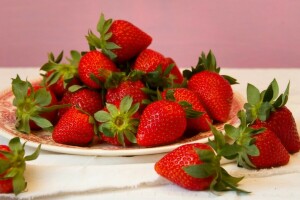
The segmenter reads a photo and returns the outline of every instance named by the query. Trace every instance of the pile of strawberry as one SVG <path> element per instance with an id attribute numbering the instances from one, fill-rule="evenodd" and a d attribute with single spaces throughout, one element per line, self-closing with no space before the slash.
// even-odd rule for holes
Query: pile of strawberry
<path id="1" fill-rule="evenodd" d="M 16 128 L 21 132 L 29 134 L 33 130 L 45 129 L 51 131 L 53 140 L 57 143 L 80 146 L 89 146 L 100 142 L 104 142 L 114 145 L 128 146 L 132 144 L 145 147 L 153 147 L 173 143 L 184 137 L 189 137 L 196 134 L 210 130 L 210 124 L 227 122 L 232 105 L 233 97 L 232 84 L 236 83 L 235 78 L 219 75 L 220 69 L 217 65 L 215 57 L 211 51 L 206 56 L 203 52 L 196 67 L 181 73 L 172 58 L 166 57 L 160 53 L 149 48 L 153 38 L 129 22 L 122 20 L 106 20 L 102 14 L 96 28 L 99 36 L 90 31 L 86 37 L 90 50 L 86 52 L 71 51 L 71 56 L 63 62 L 63 52 L 56 57 L 50 52 L 47 62 L 40 69 L 43 79 L 40 84 L 33 84 L 28 81 L 21 80 L 18 75 L 12 82 L 12 90 L 15 96 L 13 103 L 17 108 L 16 115 L 17 119 Z"/>
<path id="2" fill-rule="evenodd" d="M 212 124 L 219 123 L 225 123 L 228 119 L 233 99 L 233 93 L 231 85 L 237 83 L 234 78 L 219 74 L 220 69 L 217 65 L 215 57 L 211 51 L 206 55 L 202 53 L 196 66 L 181 73 L 172 58 L 166 57 L 160 53 L 149 48 L 153 38 L 129 22 L 122 20 L 106 20 L 102 14 L 96 28 L 99 36 L 90 31 L 86 37 L 90 50 L 86 52 L 71 51 L 71 58 L 66 58 L 67 62 L 63 63 L 63 53 L 56 57 L 50 52 L 48 62 L 41 67 L 42 81 L 38 84 L 33 84 L 28 81 L 22 81 L 18 75 L 12 82 L 12 90 L 15 97 L 13 103 L 16 108 L 16 129 L 29 135 L 32 130 L 38 130 L 42 129 L 51 131 L 53 140 L 57 143 L 80 146 L 89 146 L 104 142 L 114 145 L 128 146 L 133 144 L 144 147 L 151 147 L 170 144 L 183 138 L 211 130 L 214 136 L 214 140 L 209 140 L 208 144 L 195 143 L 183 145 L 167 154 L 154 165 L 157 173 L 182 187 L 192 190 L 203 190 L 209 188 L 216 191 L 233 190 L 240 192 L 247 192 L 237 187 L 242 178 L 233 177 L 221 167 L 220 160 L 224 158 L 236 161 L 237 165 L 241 167 L 261 169 L 285 165 L 289 162 L 290 154 L 300 151 L 300 141 L 293 115 L 286 106 L 289 90 L 289 85 L 283 94 L 279 95 L 279 88 L 275 78 L 266 90 L 261 92 L 254 86 L 248 83 L 247 92 L 247 102 L 242 110 L 237 114 L 241 122 L 238 127 L 226 124 L 223 132 L 216 129 Z M 231 140 L 229 144 L 224 135 Z M 1 173 L 6 170 L 1 168 Z"/>

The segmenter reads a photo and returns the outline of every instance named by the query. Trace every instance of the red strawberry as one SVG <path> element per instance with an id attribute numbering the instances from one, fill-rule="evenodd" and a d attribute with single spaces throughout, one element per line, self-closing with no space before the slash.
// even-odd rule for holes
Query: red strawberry
<path id="1" fill-rule="evenodd" d="M 12 82 L 12 90 L 15 97 L 13 101 L 13 105 L 17 108 L 16 112 L 16 116 L 17 120 L 16 127 L 19 131 L 26 133 L 30 133 L 31 129 L 39 129 L 41 128 L 46 129 L 51 128 L 56 121 L 57 114 L 56 109 L 61 108 L 55 104 L 57 104 L 57 100 L 54 94 L 49 90 L 47 88 L 36 85 L 37 86 L 32 86 L 30 82 L 26 81 L 22 81 L 18 75 Z"/>
<path id="2" fill-rule="evenodd" d="M 45 64 L 42 66 L 40 70 L 45 71 L 44 77 L 45 77 L 46 86 L 50 88 L 51 92 L 52 90 L 56 96 L 60 99 L 70 86 L 80 84 L 79 78 L 78 75 L 78 64 L 81 57 L 80 53 L 76 51 L 71 51 L 71 54 L 72 58 L 70 59 L 66 58 L 70 62 L 68 63 L 60 63 L 63 56 L 63 52 L 55 59 L 53 54 L 51 52 L 49 55 L 49 61 Z"/>
<path id="3" fill-rule="evenodd" d="M 33 154 L 25 156 L 24 144 L 23 146 L 20 142 L 20 139 L 16 137 L 10 140 L 9 146 L 5 145 L 0 145 L 0 193 L 13 193 L 17 195 L 26 189 L 26 182 L 23 174 L 25 170 L 26 166 L 26 161 L 34 160 L 38 157 L 41 146 L 40 144 Z"/>
<path id="4" fill-rule="evenodd" d="M 140 105 L 140 110 L 144 109 L 144 107 L 142 104 L 143 100 L 145 100 L 149 98 L 147 94 L 144 93 L 141 89 L 145 87 L 145 86 L 142 81 L 138 80 L 139 81 L 124 80 L 126 81 L 122 81 L 117 87 L 108 89 L 106 95 L 106 101 L 107 103 L 116 104 L 116 103 L 121 101 L 124 97 L 128 95 L 132 97 L 133 99 L 133 103 L 139 103 Z"/>
<path id="5" fill-rule="evenodd" d="M 160 53 L 156 51 L 149 49 L 145 49 L 139 54 L 134 63 L 132 67 L 132 69 L 142 71 L 146 73 L 152 72 L 156 70 L 158 66 L 161 66 L 163 70 L 164 69 L 166 68 L 168 64 L 167 61 L 164 56 Z"/>
<path id="6" fill-rule="evenodd" d="M 289 153 L 294 153 L 300 151 L 300 140 L 296 125 L 295 120 L 291 112 L 285 105 L 288 101 L 289 87 L 289 83 L 284 93 L 278 97 L 279 89 L 277 81 L 274 79 L 265 91 L 260 92 L 254 85 L 248 84 L 247 91 L 247 98 L 248 102 L 244 106 L 249 116 L 248 118 L 249 122 L 259 121 L 262 125 L 266 127 L 275 133 Z"/>
<path id="7" fill-rule="evenodd" d="M 152 42 L 152 38 L 147 34 L 131 23 L 127 21 L 123 20 L 114 20 L 110 19 L 106 21 L 103 14 L 102 14 L 99 21 L 97 26 L 97 30 L 100 34 L 100 39 L 90 31 L 87 37 L 86 37 L 91 47 L 96 48 L 102 49 L 102 52 L 112 59 L 116 59 L 118 62 L 122 62 L 127 61 L 134 57 L 149 46 Z"/>
<path id="8" fill-rule="evenodd" d="M 192 105 L 192 109 L 203 113 L 202 114 L 201 116 L 196 118 L 188 118 L 187 121 L 187 132 L 192 134 L 201 132 L 202 131 L 206 131 L 210 130 L 210 124 L 212 124 L 212 121 L 206 112 L 199 99 L 199 98 L 196 93 L 188 89 L 184 88 L 174 88 L 176 89 L 171 89 L 167 90 L 162 93 L 163 98 L 166 99 L 167 91 L 172 90 L 175 98 L 177 102 L 184 101 L 185 101 Z"/>
<path id="9" fill-rule="evenodd" d="M 88 146 L 92 141 L 95 134 L 94 129 L 94 122 L 93 117 L 92 117 L 88 114 L 76 108 L 72 107 L 63 115 L 61 117 L 57 124 L 54 128 L 52 135 L 53 140 L 58 143 L 77 146 Z"/>
<path id="10" fill-rule="evenodd" d="M 238 115 L 241 122 L 239 127 L 235 127 L 229 124 L 225 125 L 225 131 L 227 136 L 233 140 L 232 149 L 237 150 L 236 154 L 232 157 L 225 157 L 228 159 L 236 159 L 239 166 L 247 168 L 267 168 L 276 167 L 280 166 L 285 165 L 289 162 L 289 154 L 273 131 L 269 129 L 264 127 L 263 123 L 257 121 L 253 124 L 247 123 L 247 116 L 245 111 L 239 111 Z"/>
<path id="11" fill-rule="evenodd" d="M 216 155 L 215 152 L 209 145 L 200 143 L 193 143 L 191 144 L 186 144 L 179 147 L 167 154 L 162 158 L 155 164 L 155 169 L 158 174 L 164 177 L 174 183 L 186 189 L 191 190 L 205 190 L 209 188 L 212 190 L 221 191 L 235 190 L 241 192 L 247 192 L 237 188 L 237 183 L 243 179 L 234 177 L 233 177 L 226 172 L 220 165 L 220 155 Z"/>
<path id="12" fill-rule="evenodd" d="M 139 103 L 134 103 L 133 98 L 129 96 L 125 96 L 122 100 L 114 104 L 107 103 L 106 108 L 101 111 L 99 111 L 94 115 L 96 120 L 100 123 L 99 130 L 103 140 L 107 142 L 114 145 L 118 145 L 127 146 L 133 143 L 136 143 L 136 136 L 137 129 L 139 122 L 139 113 L 137 112 L 139 108 Z"/>
<path id="13" fill-rule="evenodd" d="M 212 119 L 221 122 L 226 122 L 228 119 L 232 104 L 233 98 L 233 92 L 229 81 L 222 76 L 218 73 L 220 69 L 216 67 L 216 63 L 215 58 L 211 51 L 210 51 L 206 58 L 204 52 L 198 63 L 195 69 L 192 69 L 192 72 L 184 71 L 184 76 L 188 78 L 188 89 L 195 91 L 198 95 L 202 104 L 205 108 L 209 115 Z"/>
<path id="14" fill-rule="evenodd" d="M 288 152 L 284 147 L 273 131 L 272 131 L 268 129 L 264 129 L 266 130 L 261 133 L 253 136 L 255 139 L 255 144 L 259 150 L 260 153 L 259 156 L 249 156 L 250 161 L 257 167 L 255 168 L 268 168 L 281 166 L 286 165 L 289 161 L 290 156 Z M 250 127 L 256 129 L 264 127 L 260 124 L 255 124 Z"/>
<path id="15" fill-rule="evenodd" d="M 105 82 L 106 78 L 110 75 L 111 72 L 114 72 L 119 71 L 115 64 L 106 56 L 102 53 L 98 51 L 90 51 L 83 55 L 79 62 L 78 71 L 79 76 L 82 82 L 89 87 L 96 89 L 98 89 L 101 87 L 100 84 Z"/>
<path id="16" fill-rule="evenodd" d="M 170 73 L 170 75 L 173 75 L 174 77 L 174 83 L 178 84 L 182 84 L 184 79 L 183 76 L 183 75 L 178 67 L 172 58 L 167 57 L 166 59 L 165 57 L 167 65 L 168 66 L 172 64 L 174 65 Z"/>
<path id="17" fill-rule="evenodd" d="M 186 115 L 184 110 L 178 103 L 166 100 L 160 100 L 152 103 L 147 106 L 143 112 L 140 119 L 140 123 L 138 127 L 137 137 L 137 141 L 138 145 L 148 147 L 152 146 L 156 146 L 168 144 L 174 142 L 182 136 L 186 128 L 187 123 L 186 120 Z"/>
<path id="18" fill-rule="evenodd" d="M 87 88 L 80 88 L 79 90 L 72 92 L 70 91 L 66 92 L 62 99 L 60 103 L 63 104 L 70 104 L 74 107 L 79 107 L 83 110 L 91 115 L 94 115 L 94 113 L 102 109 L 103 107 L 102 97 L 100 93 L 94 90 Z M 59 116 L 61 116 L 69 109 L 70 109 L 68 106 L 67 108 L 63 108 L 59 110 Z"/>

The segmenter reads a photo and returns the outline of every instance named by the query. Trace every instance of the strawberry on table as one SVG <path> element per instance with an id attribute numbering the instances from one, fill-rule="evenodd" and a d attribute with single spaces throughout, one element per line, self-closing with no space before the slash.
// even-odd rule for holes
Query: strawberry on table
<path id="1" fill-rule="evenodd" d="M 109 58 L 101 52 L 94 50 L 95 51 L 90 51 L 83 55 L 79 61 L 78 72 L 80 80 L 86 85 L 94 89 L 98 89 L 101 88 L 101 84 L 103 84 L 106 80 L 112 71 L 113 72 L 119 71 L 114 62 Z"/>
<path id="2" fill-rule="evenodd" d="M 125 96 L 122 100 L 114 104 L 106 103 L 106 106 L 104 110 L 99 111 L 94 115 L 95 119 L 99 122 L 99 131 L 101 134 L 103 141 L 114 145 L 118 145 L 127 146 L 131 144 L 136 143 L 136 137 L 137 129 L 139 122 L 139 118 L 140 116 L 138 112 L 139 108 L 139 103 L 134 103 L 132 96 Z"/>
<path id="3" fill-rule="evenodd" d="M 41 146 L 40 144 L 33 154 L 25 156 L 25 151 L 24 149 L 25 143 L 22 145 L 19 138 L 15 137 L 9 141 L 9 145 L 0 145 L 0 193 L 13 193 L 17 195 L 25 190 L 27 185 L 26 181 L 24 177 L 24 173 L 26 169 L 26 161 L 30 161 L 35 159 L 38 157 Z"/>
<path id="4" fill-rule="evenodd" d="M 95 122 L 93 117 L 79 108 L 71 107 L 67 112 L 63 114 L 54 128 L 52 135 L 53 140 L 58 143 L 77 146 L 88 146 L 93 141 L 95 133 L 96 134 L 97 133 L 95 129 Z"/>
<path id="5" fill-rule="evenodd" d="M 237 188 L 238 183 L 244 178 L 239 178 L 233 177 L 221 167 L 220 163 L 222 151 L 225 150 L 226 146 L 225 140 L 223 135 L 212 126 L 212 131 L 216 140 L 212 141 L 209 141 L 209 144 L 197 143 L 185 144 L 166 154 L 165 156 L 155 163 L 155 171 L 160 175 L 183 188 L 190 190 L 204 190 L 209 189 L 212 191 L 221 191 L 234 190 L 240 192 L 248 192 L 241 189 Z M 231 153 L 227 152 L 231 155 Z"/>
<path id="6" fill-rule="evenodd" d="M 123 20 L 114 20 L 110 19 L 106 20 L 105 19 L 103 14 L 101 14 L 100 19 L 97 25 L 97 30 L 100 34 L 100 37 L 97 37 L 91 30 L 86 37 L 91 48 L 96 50 L 96 48 L 101 49 L 103 53 L 112 59 L 120 63 L 123 62 L 128 61 L 137 55 L 143 50 L 147 48 L 152 42 L 152 38 L 146 33 L 131 23 L 127 21 Z"/>
<path id="7" fill-rule="evenodd" d="M 186 69 L 183 73 L 184 77 L 188 79 L 188 89 L 195 91 L 198 95 L 202 104 L 212 119 L 219 122 L 226 122 L 228 119 L 232 104 L 233 98 L 233 91 L 231 85 L 232 84 L 236 83 L 235 79 L 227 76 L 223 76 L 219 74 L 220 69 L 217 65 L 215 57 L 211 51 L 210 51 L 207 56 L 203 52 L 199 60 L 197 66 L 190 71 Z"/>
<path id="8" fill-rule="evenodd" d="M 50 88 L 50 90 L 54 92 L 58 99 L 60 99 L 70 86 L 75 85 L 79 85 L 80 81 L 78 75 L 78 64 L 81 57 L 80 53 L 76 51 L 71 51 L 71 59 L 67 58 L 68 62 L 70 63 L 60 63 L 63 57 L 63 52 L 61 52 L 59 56 L 55 59 L 55 58 L 52 52 L 48 56 L 48 62 L 42 66 L 40 70 L 46 72 L 43 75 L 45 79 L 46 86 Z"/>
<path id="9" fill-rule="evenodd" d="M 17 108 L 16 113 L 16 128 L 21 132 L 26 133 L 30 133 L 31 129 L 51 129 L 56 121 L 57 113 L 57 109 L 63 106 L 57 106 L 57 101 L 56 97 L 52 91 L 44 87 L 38 85 L 32 86 L 31 82 L 21 80 L 19 76 L 17 75 L 16 79 L 12 79 L 12 89 L 14 96 L 13 105 Z"/>
<path id="10" fill-rule="evenodd" d="M 253 124 L 247 122 L 246 118 L 248 117 L 244 111 L 239 111 L 238 115 L 240 119 L 241 123 L 239 127 L 234 127 L 228 124 L 225 125 L 225 132 L 227 136 L 233 140 L 233 144 L 231 144 L 232 149 L 236 150 L 236 154 L 232 157 L 230 156 L 228 157 L 224 156 L 228 159 L 235 159 L 238 165 L 242 167 L 249 168 L 255 168 L 259 169 L 264 168 L 269 168 L 281 166 L 286 165 L 289 161 L 290 156 L 288 152 L 282 144 L 274 132 L 268 128 L 264 127 L 263 124 L 257 121 Z"/>
<path id="11" fill-rule="evenodd" d="M 279 95 L 279 87 L 275 78 L 270 84 L 267 89 L 261 92 L 252 84 L 248 84 L 247 89 L 247 98 L 248 102 L 244 106 L 247 112 L 249 122 L 254 122 L 258 123 L 274 132 L 280 140 L 289 153 L 294 153 L 300 151 L 300 140 L 296 125 L 295 120 L 290 110 L 285 106 L 288 100 L 289 90 L 289 84 L 283 94 Z"/>

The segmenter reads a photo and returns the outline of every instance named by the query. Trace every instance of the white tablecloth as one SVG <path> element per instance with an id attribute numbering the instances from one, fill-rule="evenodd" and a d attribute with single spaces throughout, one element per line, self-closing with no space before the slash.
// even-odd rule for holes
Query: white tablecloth
<path id="1" fill-rule="evenodd" d="M 234 175 L 246 175 L 245 179 L 241 182 L 240 187 L 253 193 L 246 195 L 233 192 L 227 192 L 217 196 L 207 191 L 199 192 L 188 191 L 173 184 L 158 176 L 153 169 L 154 163 L 160 159 L 164 154 L 127 157 L 109 157 L 69 155 L 42 151 L 38 159 L 27 163 L 26 179 L 28 182 L 28 190 L 17 197 L 24 200 L 28 198 L 37 199 L 115 199 L 217 199 L 299 199 L 300 195 L 300 153 L 292 155 L 290 163 L 284 167 L 256 172 L 237 168 L 234 164 L 230 163 L 223 166 Z M 287 105 L 293 113 L 299 128 L 300 121 L 300 69 L 237 69 L 223 68 L 220 74 L 227 74 L 236 78 L 240 84 L 233 86 L 234 90 L 246 97 L 246 87 L 247 83 L 251 83 L 262 89 L 266 88 L 275 77 L 279 83 L 281 91 L 283 92 L 290 79 L 291 83 L 289 101 Z M 23 78 L 34 79 L 38 77 L 38 68 L 8 68 L 2 67 L 0 70 L 0 90 L 10 87 L 11 82 L 11 78 L 15 78 L 17 73 Z M 9 140 L 2 136 L 0 131 L 0 144 L 7 144 Z M 2 195 L 0 199 L 11 199 L 12 196 Z M 31 147 L 26 148 L 27 153 L 33 152 Z M 34 188 L 41 188 L 41 191 L 35 191 Z M 82 178 L 85 173 L 87 178 Z"/>

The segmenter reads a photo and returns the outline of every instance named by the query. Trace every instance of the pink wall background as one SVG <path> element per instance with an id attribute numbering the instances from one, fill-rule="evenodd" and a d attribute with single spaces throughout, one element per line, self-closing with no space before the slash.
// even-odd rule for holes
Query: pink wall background
<path id="1" fill-rule="evenodd" d="M 47 52 L 59 53 L 63 49 L 67 55 L 71 49 L 84 50 L 88 49 L 87 43 L 85 39 L 88 29 L 94 30 L 101 12 L 110 18 L 128 20 L 150 34 L 153 38 L 153 42 L 150 47 L 174 59 L 180 67 L 187 67 L 196 64 L 201 51 L 213 50 L 221 67 L 233 67 L 237 68 L 248 67 L 300 67 L 300 1 L 294 0 L 253 0 L 249 1 L 231 0 L 222 1 L 214 0 L 174 0 L 170 1 L 164 0 L 86 0 L 38 0 L 1 0 L 0 13 L 0 66 L 41 66 L 47 59 Z"/>

